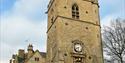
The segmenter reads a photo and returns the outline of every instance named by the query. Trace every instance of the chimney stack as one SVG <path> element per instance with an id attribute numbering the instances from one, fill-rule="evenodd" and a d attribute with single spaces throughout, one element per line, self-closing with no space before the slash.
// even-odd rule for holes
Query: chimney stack
<path id="1" fill-rule="evenodd" d="M 24 58 L 25 54 L 25 51 L 23 49 L 19 49 L 18 54 L 18 55 L 20 58 Z"/>
<path id="2" fill-rule="evenodd" d="M 32 44 L 29 44 L 28 47 L 27 51 L 28 49 L 28 58 L 31 57 L 34 51 L 33 52 L 33 48 Z"/>

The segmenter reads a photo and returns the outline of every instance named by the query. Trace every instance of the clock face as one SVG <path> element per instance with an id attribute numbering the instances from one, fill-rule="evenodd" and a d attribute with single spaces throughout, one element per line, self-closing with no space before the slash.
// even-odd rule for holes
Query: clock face
<path id="1" fill-rule="evenodd" d="M 76 44 L 75 43 L 74 48 L 76 52 L 81 52 L 82 51 L 82 47 L 81 44 Z"/>

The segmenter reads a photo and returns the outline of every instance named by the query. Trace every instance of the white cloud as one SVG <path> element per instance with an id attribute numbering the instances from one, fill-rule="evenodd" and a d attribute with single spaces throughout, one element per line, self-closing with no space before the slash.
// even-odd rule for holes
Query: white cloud
<path id="1" fill-rule="evenodd" d="M 17 15 L 15 19 L 15 16 L 11 16 L 13 17 L 9 17 L 5 19 L 5 22 L 4 20 L 0 23 L 2 23 L 1 26 L 1 38 L 2 44 L 5 44 L 5 46 L 1 46 L 7 49 L 5 50 L 6 49 L 2 49 L 3 53 L 2 51 L 2 57 L 4 57 L 5 53 L 10 55 L 15 52 L 14 51 L 14 50 L 18 51 L 16 50 L 20 48 L 25 48 L 23 47 L 29 44 L 24 41 L 27 40 L 32 41 L 28 43 L 33 43 L 35 45 L 35 49 L 37 49 L 37 48 L 43 51 L 45 51 L 45 49 L 41 49 L 41 47 L 43 48 L 45 48 L 44 44 L 45 46 L 46 44 L 46 27 L 47 29 L 46 25 L 47 27 L 46 21 L 43 21 L 39 23 L 34 23 L 31 21 L 30 21 L 27 19 L 21 17 L 17 17 Z M 8 52 L 5 51 L 8 50 L 12 53 L 11 54 Z M 40 46 L 40 47 L 36 47 L 39 46 Z M 16 49 L 13 49 L 14 48 Z"/>
<path id="2" fill-rule="evenodd" d="M 111 23 L 109 22 L 113 21 L 118 18 L 125 19 L 125 15 L 123 16 L 121 12 L 117 12 L 119 13 L 109 14 L 105 16 L 101 19 L 101 27 L 106 26 L 110 26 Z"/>
<path id="3" fill-rule="evenodd" d="M 125 1 L 123 0 L 100 0 L 100 8 L 101 22 L 101 26 L 105 25 L 109 26 L 110 25 L 110 21 L 116 19 L 117 18 L 121 18 L 125 19 L 125 11 L 124 13 L 125 7 Z"/>
<path id="4" fill-rule="evenodd" d="M 18 43 L 13 42 L 16 40 L 19 41 L 20 40 L 21 41 L 25 39 L 23 38 L 27 38 L 25 40 L 31 37 L 31 40 L 33 38 L 37 39 L 37 38 L 42 36 L 40 35 L 45 35 L 46 29 L 46 21 L 42 21 L 41 23 L 35 23 L 35 24 L 31 21 L 30 21 L 27 19 L 26 19 L 19 17 L 14 18 L 16 17 L 9 17 L 11 18 L 6 18 L 6 20 L 4 21 L 2 21 L 1 30 L 2 28 L 1 34 L 2 32 L 2 37 L 1 37 L 3 41 L 9 42 L 8 43 L 13 45 L 14 44 L 21 44 L 17 42 Z M 19 39 L 14 39 L 17 38 Z"/>
<path id="5" fill-rule="evenodd" d="M 118 17 L 115 15 L 108 15 L 106 16 L 105 17 L 101 19 L 101 24 L 102 28 L 104 26 L 110 26 L 110 22 Z"/>
<path id="6" fill-rule="evenodd" d="M 40 12 L 38 13 L 42 13 L 43 9 L 45 10 L 47 6 L 46 7 L 47 1 L 43 0 L 17 0 L 17 1 L 12 9 L 13 9 L 12 12 L 13 14 L 18 15 L 18 14 L 21 15 L 25 16 L 26 15 L 27 16 L 28 14 L 28 16 L 32 14 Z"/>

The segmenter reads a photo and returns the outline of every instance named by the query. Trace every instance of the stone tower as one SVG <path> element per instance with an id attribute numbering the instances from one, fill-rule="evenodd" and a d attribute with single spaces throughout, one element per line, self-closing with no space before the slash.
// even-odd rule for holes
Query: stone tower
<path id="1" fill-rule="evenodd" d="M 99 12 L 99 8 L 98 1 L 96 0 L 50 0 L 48 7 L 48 12 L 47 10 L 48 15 L 48 19 L 47 42 L 47 55 L 46 62 L 49 63 L 103 63 L 103 57 L 102 50 L 100 28 Z"/>
<path id="2" fill-rule="evenodd" d="M 28 47 L 27 51 L 28 51 L 27 59 L 28 58 L 30 58 L 33 54 L 34 53 L 32 44 L 29 44 Z"/>

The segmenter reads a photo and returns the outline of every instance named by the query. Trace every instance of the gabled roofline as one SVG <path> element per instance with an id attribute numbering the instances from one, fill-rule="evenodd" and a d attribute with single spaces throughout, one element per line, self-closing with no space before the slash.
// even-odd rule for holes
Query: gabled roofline
<path id="1" fill-rule="evenodd" d="M 30 60 L 30 57 L 31 59 L 34 55 L 34 54 L 38 52 L 40 55 L 42 57 L 39 51 L 40 50 L 36 50 L 33 54 L 33 55 L 28 58 L 28 60 L 27 58 L 25 62 L 28 62 L 26 61 Z"/>

